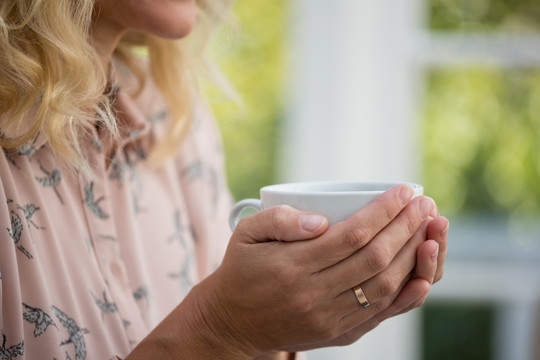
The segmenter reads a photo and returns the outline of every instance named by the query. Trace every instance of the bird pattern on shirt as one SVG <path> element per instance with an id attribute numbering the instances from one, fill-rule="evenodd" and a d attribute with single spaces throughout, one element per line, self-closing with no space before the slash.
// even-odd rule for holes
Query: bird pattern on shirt
<path id="1" fill-rule="evenodd" d="M 40 170 L 47 176 L 43 177 L 35 176 L 36 181 L 46 188 L 52 188 L 60 201 L 63 205 L 63 200 L 57 188 L 60 184 L 62 177 L 60 170 L 57 167 L 51 170 L 47 170 L 40 162 Z"/>
<path id="2" fill-rule="evenodd" d="M 107 297 L 106 291 L 103 291 L 103 300 L 92 294 L 93 300 L 94 298 L 95 303 L 102 313 L 102 318 L 105 314 L 109 313 L 109 314 L 118 312 L 118 308 L 116 304 L 114 302 L 110 302 Z"/>
<path id="3" fill-rule="evenodd" d="M 174 211 L 174 233 L 169 237 L 168 241 L 171 242 L 177 241 L 180 245 L 182 248 L 186 248 L 186 244 L 184 226 L 182 223 L 182 218 L 181 211 L 177 209 L 177 210 Z"/>
<path id="4" fill-rule="evenodd" d="M 33 327 L 33 334 L 36 339 L 41 336 L 52 327 L 59 331 L 59 327 L 65 330 L 66 336 L 59 346 L 71 346 L 72 350 L 65 350 L 65 359 L 86 360 L 89 350 L 86 344 L 85 337 L 91 334 L 90 330 L 80 325 L 71 317 L 58 307 L 53 305 L 51 314 L 40 308 L 23 302 L 22 306 L 24 310 L 22 317 L 24 321 Z M 42 210 L 42 206 L 30 201 L 16 201 L 9 199 L 8 204 L 12 209 L 10 213 L 10 226 L 5 230 L 19 251 L 30 260 L 34 258 L 23 242 L 25 238 L 23 234 L 31 229 L 47 232 L 48 227 L 39 223 L 35 216 Z M 171 231 L 165 241 L 170 244 L 175 243 L 188 252 L 188 239 L 194 239 L 194 230 L 179 208 L 172 210 L 170 217 Z M 84 204 L 97 219 L 107 220 L 109 216 L 102 206 L 107 200 L 105 196 L 96 194 L 94 181 L 90 181 L 84 187 Z M 190 275 L 190 270 L 193 266 L 191 256 L 187 255 L 176 270 L 170 271 L 168 276 L 177 282 L 186 294 L 195 284 Z M 36 181 L 44 188 L 52 188 L 60 204 L 65 204 L 58 188 L 62 180 L 61 172 L 56 168 L 49 171 L 39 162 L 39 170 L 47 176 L 35 176 Z M 107 314 L 113 314 L 119 312 L 116 303 L 109 298 L 106 291 L 102 291 L 102 296 L 98 297 L 94 293 L 90 292 L 92 300 L 100 311 L 103 319 Z M 0 351 L 0 360 L 7 359 L 14 359 L 24 355 L 24 340 L 14 344 L 8 343 L 8 337 L 4 335 L 2 347 Z M 210 181 L 212 171 L 204 167 L 201 162 L 197 162 L 182 172 L 190 182 L 203 180 Z M 139 302 L 145 301 L 148 307 L 150 298 L 148 288 L 144 285 L 133 292 L 134 299 Z M 130 180 L 137 182 L 135 165 L 127 161 L 125 167 L 131 173 Z M 94 246 L 93 236 L 85 236 L 80 239 L 91 252 Z M 110 235 L 96 234 L 98 239 L 116 241 L 114 237 Z M 121 320 L 126 327 L 130 325 L 130 320 Z M 138 342 L 130 340 L 133 346 Z"/>
<path id="5" fill-rule="evenodd" d="M 105 220 L 109 218 L 109 215 L 100 207 L 100 203 L 106 198 L 103 196 L 96 198 L 94 191 L 94 181 L 89 182 L 84 188 L 84 202 L 89 209 L 99 218 Z"/>
<path id="6" fill-rule="evenodd" d="M 0 349 L 0 359 L 4 360 L 8 360 L 15 359 L 19 356 L 25 355 L 24 354 L 24 341 L 21 342 L 15 345 L 9 346 L 5 343 L 7 343 L 7 338 L 5 334 L 3 334 L 3 341 L 2 346 Z"/>
<path id="7" fill-rule="evenodd" d="M 23 224 L 20 216 L 16 212 L 12 210 L 11 212 L 11 228 L 7 228 L 8 233 L 11 238 L 16 246 L 18 250 L 19 250 L 29 259 L 33 258 L 32 254 L 22 245 L 21 241 L 23 229 Z"/>
<path id="8" fill-rule="evenodd" d="M 40 135 L 39 131 L 34 137 L 32 141 L 24 144 L 21 146 L 17 148 L 17 153 L 21 156 L 26 156 L 30 161 L 32 157 L 33 157 L 37 150 L 36 147 L 36 143 Z"/>
<path id="9" fill-rule="evenodd" d="M 0 206 L 8 210 L 5 215 L 0 211 L 0 231 L 6 231 L 0 238 L 0 256 L 18 256 L 17 263 L 35 264 L 26 268 L 39 274 L 41 263 L 47 264 L 49 254 L 38 251 L 52 237 L 58 237 L 67 242 L 80 244 L 80 252 L 72 254 L 74 263 L 79 264 L 78 258 L 93 259 L 97 263 L 103 247 L 117 249 L 121 235 L 109 230 L 114 226 L 92 229 L 95 224 L 112 224 L 113 206 L 109 191 L 124 191 L 131 200 L 131 206 L 125 206 L 125 211 L 133 214 L 135 221 L 150 214 L 151 207 L 147 202 L 153 198 L 141 172 L 141 165 L 148 159 L 148 147 L 142 142 L 131 143 L 113 156 L 104 177 L 87 179 L 79 174 L 64 173 L 64 168 L 53 161 L 52 152 L 47 145 L 41 144 L 37 136 L 28 143 L 14 150 L 3 149 L 0 153 L 0 175 L 3 181 L 14 175 L 15 180 L 24 179 L 32 186 L 31 191 L 18 191 L 0 186 L 0 193 L 8 200 Z M 56 339 L 57 352 L 40 354 L 38 358 L 84 360 L 95 356 L 89 342 L 102 334 L 109 324 L 115 332 L 119 323 L 126 331 L 126 337 L 131 347 L 143 338 L 130 336 L 131 329 L 155 309 L 163 290 L 157 291 L 153 283 L 142 281 L 126 286 L 134 303 L 140 310 L 140 314 L 126 312 L 110 290 L 110 280 L 92 276 L 85 293 L 74 298 L 62 295 L 62 288 L 71 291 L 70 284 L 57 284 L 65 278 L 43 275 L 43 283 L 38 286 L 46 297 L 34 298 L 29 291 L 21 291 L 17 295 L 19 310 L 16 315 L 22 325 L 10 325 L 7 321 L 0 324 L 1 339 L 0 360 L 32 357 L 43 348 L 52 349 L 51 345 L 41 346 L 52 338 Z M 190 209 L 185 202 L 179 185 L 176 191 L 179 202 L 175 201 L 160 210 L 161 237 L 147 239 L 153 243 L 162 242 L 161 247 L 171 254 L 179 254 L 176 262 L 169 261 L 163 275 L 166 282 L 186 295 L 198 280 L 195 238 L 196 230 L 192 222 Z M 216 196 L 227 196 L 226 184 L 218 177 L 224 175 L 213 162 L 193 151 L 193 156 L 175 165 L 167 183 L 181 182 L 188 188 L 204 182 L 204 207 L 213 210 L 219 200 Z M 73 237 L 65 237 L 61 228 L 69 226 L 70 217 L 63 217 L 75 210 L 84 215 L 88 229 Z M 149 115 L 146 120 L 153 125 L 161 124 L 168 116 L 168 111 L 159 110 Z M 87 151 L 105 157 L 106 146 L 98 139 L 91 141 Z M 0 289 L 13 281 L 3 263 L 0 263 Z M 76 189 L 80 197 L 74 201 L 71 176 L 80 179 Z M 100 317 L 104 327 L 95 327 L 97 323 L 88 320 Z M 134 139 L 143 135 L 137 130 L 129 133 Z M 51 213 L 51 206 L 63 211 Z M 93 312 L 86 310 L 91 304 Z M 25 284 L 21 282 L 20 289 L 24 289 Z M 3 240 L 9 240 L 9 248 Z M 35 194 L 44 195 L 34 199 Z M 12 296 L 4 291 L 5 296 Z"/>
<path id="10" fill-rule="evenodd" d="M 169 277 L 173 280 L 178 281 L 178 282 L 185 293 L 188 293 L 195 284 L 190 277 L 189 270 L 193 264 L 191 264 L 192 260 L 191 257 L 187 257 L 183 264 L 182 263 L 179 272 L 170 272 Z"/>
<path id="11" fill-rule="evenodd" d="M 216 206 L 219 200 L 221 190 L 223 186 L 222 182 L 220 180 L 219 174 L 216 169 L 200 160 L 196 160 L 188 165 L 180 171 L 180 176 L 188 181 L 201 181 L 206 183 L 210 189 L 211 195 L 210 199 L 213 206 L 211 208 L 216 210 Z M 213 211 L 211 216 L 215 216 L 215 212 Z M 218 148 L 218 152 L 222 151 L 221 148 Z"/>
<path id="12" fill-rule="evenodd" d="M 70 344 L 74 346 L 75 352 L 75 360 L 83 360 L 86 358 L 87 352 L 84 336 L 89 333 L 89 330 L 85 328 L 80 328 L 78 324 L 74 320 L 61 310 L 53 305 L 52 309 L 61 324 L 68 333 L 68 338 L 60 343 L 61 346 Z"/>
<path id="13" fill-rule="evenodd" d="M 46 331 L 49 326 L 57 326 L 53 320 L 50 315 L 49 315 L 43 310 L 39 308 L 30 306 L 25 303 L 22 303 L 26 310 L 23 314 L 23 319 L 28 322 L 35 325 L 34 333 L 34 337 L 37 337 L 41 335 Z"/>
<path id="14" fill-rule="evenodd" d="M 40 229 L 42 230 L 46 228 L 42 226 L 38 226 L 32 219 L 32 218 L 37 211 L 41 208 L 37 206 L 34 204 L 27 204 L 22 206 L 21 205 L 17 205 L 17 209 L 21 210 L 23 213 L 25 218 L 28 225 L 32 225 L 35 229 Z"/>

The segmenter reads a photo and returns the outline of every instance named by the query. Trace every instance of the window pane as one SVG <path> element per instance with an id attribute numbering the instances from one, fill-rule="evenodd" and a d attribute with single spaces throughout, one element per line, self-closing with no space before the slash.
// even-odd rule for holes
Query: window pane
<path id="1" fill-rule="evenodd" d="M 463 359 L 486 360 L 493 359 L 493 341 L 492 330 L 494 319 L 493 309 L 487 305 L 479 304 L 428 304 L 423 309 L 423 360 L 448 360 Z"/>
<path id="2" fill-rule="evenodd" d="M 438 203 L 445 212 L 453 213 L 472 212 L 486 212 L 502 214 L 540 214 L 540 69 L 456 68 L 452 69 L 434 69 L 428 72 L 424 111 L 424 180 L 426 191 L 436 198 Z"/>
<path id="3" fill-rule="evenodd" d="M 429 28 L 432 30 L 473 31 L 503 31 L 521 33 L 540 32 L 540 1 L 536 0 L 429 0 Z"/>

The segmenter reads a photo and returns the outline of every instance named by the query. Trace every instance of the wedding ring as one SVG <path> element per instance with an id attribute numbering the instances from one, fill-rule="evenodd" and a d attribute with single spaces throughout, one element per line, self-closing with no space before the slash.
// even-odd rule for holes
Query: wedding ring
<path id="1" fill-rule="evenodd" d="M 352 289 L 354 292 L 359 303 L 363 308 L 367 308 L 370 305 L 363 291 L 360 286 L 361 285 L 357 285 L 352 288 Z"/>

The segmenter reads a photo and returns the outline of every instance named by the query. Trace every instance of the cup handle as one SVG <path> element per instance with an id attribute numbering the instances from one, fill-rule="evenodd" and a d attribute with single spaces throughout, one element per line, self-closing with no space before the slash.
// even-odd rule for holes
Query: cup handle
<path id="1" fill-rule="evenodd" d="M 231 210 L 229 218 L 229 222 L 230 228 L 234 231 L 239 221 L 241 220 L 240 215 L 243 210 L 247 208 L 251 208 L 261 212 L 262 208 L 261 199 L 245 199 L 236 203 Z"/>

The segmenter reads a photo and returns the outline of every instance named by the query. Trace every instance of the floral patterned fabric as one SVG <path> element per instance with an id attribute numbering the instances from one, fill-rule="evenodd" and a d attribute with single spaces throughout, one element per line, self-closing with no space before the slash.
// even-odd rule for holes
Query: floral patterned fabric
<path id="1" fill-rule="evenodd" d="M 132 96 L 137 87 L 135 79 L 125 69 L 118 74 L 118 90 L 114 105 L 122 135 L 120 144 L 107 142 L 98 129 L 92 129 L 85 143 L 94 172 L 90 179 L 67 169 L 57 161 L 44 136 L 39 135 L 31 142 L 15 151 L 0 151 L 0 359 L 113 359 L 124 356 L 177 305 L 192 287 L 219 265 L 230 235 L 227 221 L 231 200 L 225 180 L 220 138 L 210 114 L 199 106 L 190 131 L 177 156 L 170 159 L 161 167 L 154 167 L 146 160 L 150 147 L 167 129 L 169 118 L 163 99 L 149 78 L 139 96 Z"/>

